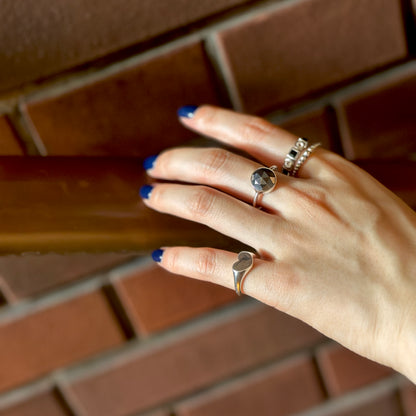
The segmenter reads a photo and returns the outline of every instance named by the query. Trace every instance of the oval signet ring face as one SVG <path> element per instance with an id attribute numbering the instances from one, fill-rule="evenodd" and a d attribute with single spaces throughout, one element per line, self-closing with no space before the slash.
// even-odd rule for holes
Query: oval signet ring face
<path id="1" fill-rule="evenodd" d="M 235 291 L 240 297 L 241 293 L 242 281 L 253 266 L 253 260 L 254 254 L 247 251 L 243 251 L 238 254 L 238 259 L 232 266 L 234 278 Z"/>

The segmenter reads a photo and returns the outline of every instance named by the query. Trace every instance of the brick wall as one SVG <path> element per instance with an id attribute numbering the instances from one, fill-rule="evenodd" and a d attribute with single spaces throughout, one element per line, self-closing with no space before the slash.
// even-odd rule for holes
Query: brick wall
<path id="1" fill-rule="evenodd" d="M 214 103 L 265 116 L 300 135 L 306 135 L 353 160 L 383 159 L 388 173 L 390 156 L 409 159 L 416 157 L 416 0 L 222 0 L 68 1 L 20 0 L 3 0 L 0 5 L 0 155 L 29 156 L 135 156 L 142 158 L 193 138 L 176 120 L 176 109 L 183 104 Z M 384 416 L 416 416 L 416 388 L 394 372 L 354 354 L 328 340 L 303 323 L 248 299 L 238 299 L 230 290 L 172 275 L 154 266 L 147 256 L 135 257 L 125 253 L 42 254 L 0 257 L 0 416 L 68 415 L 77 416 L 209 416 L 213 415 Z M 416 202 L 415 178 L 409 178 L 405 185 L 390 182 L 410 201 Z"/>

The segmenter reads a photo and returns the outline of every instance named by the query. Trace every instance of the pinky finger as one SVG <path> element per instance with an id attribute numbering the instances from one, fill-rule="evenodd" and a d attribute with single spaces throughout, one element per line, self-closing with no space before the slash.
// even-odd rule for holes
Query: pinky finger
<path id="1" fill-rule="evenodd" d="M 200 280 L 207 281 L 235 290 L 232 266 L 237 260 L 237 254 L 230 252 L 212 248 L 170 247 L 155 251 L 154 258 L 161 267 L 173 273 Z M 296 299 L 297 280 L 284 265 L 278 264 L 255 257 L 253 267 L 242 282 L 242 292 L 280 310 L 287 312 L 292 304 L 292 299 Z"/>

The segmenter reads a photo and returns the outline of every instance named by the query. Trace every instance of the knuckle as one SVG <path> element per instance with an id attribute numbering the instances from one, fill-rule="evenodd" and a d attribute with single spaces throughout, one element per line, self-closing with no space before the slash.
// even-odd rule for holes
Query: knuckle
<path id="1" fill-rule="evenodd" d="M 351 173 L 351 169 L 355 169 L 355 166 L 350 162 L 336 154 L 328 151 L 324 152 L 318 153 L 314 157 L 318 158 L 321 165 L 324 169 L 327 175 L 327 177 L 331 179 L 331 182 L 335 182 L 344 183 L 348 181 L 348 177 Z"/>
<path id="2" fill-rule="evenodd" d="M 216 123 L 218 112 L 216 108 L 209 105 L 205 105 L 198 108 L 198 113 L 197 122 L 201 125 L 199 126 L 204 126 L 215 125 Z"/>
<path id="3" fill-rule="evenodd" d="M 197 273 L 202 276 L 210 276 L 216 274 L 217 266 L 217 257 L 214 249 L 207 248 L 201 249 L 198 255 L 197 260 L 195 265 Z"/>
<path id="4" fill-rule="evenodd" d="M 274 129 L 273 125 L 267 121 L 259 117 L 250 117 L 241 127 L 239 132 L 241 139 L 245 142 L 254 143 L 252 142 L 258 143 L 265 139 L 267 135 L 271 134 Z"/>
<path id="5" fill-rule="evenodd" d="M 210 149 L 203 153 L 203 159 L 201 162 L 201 169 L 200 171 L 203 176 L 212 176 L 219 173 L 224 170 L 230 157 L 230 153 L 223 149 L 216 148 Z"/>
<path id="6" fill-rule="evenodd" d="M 192 218 L 199 219 L 203 218 L 207 216 L 211 213 L 215 200 L 216 196 L 213 190 L 209 188 L 203 187 L 195 187 L 190 199 L 189 203 L 187 204 L 189 213 Z"/>

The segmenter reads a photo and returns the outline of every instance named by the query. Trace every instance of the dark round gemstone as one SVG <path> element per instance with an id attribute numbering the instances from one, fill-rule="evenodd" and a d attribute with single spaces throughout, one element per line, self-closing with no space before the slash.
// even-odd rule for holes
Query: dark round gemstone
<path id="1" fill-rule="evenodd" d="M 264 193 L 272 190 L 277 182 L 277 178 L 275 172 L 272 170 L 266 167 L 255 170 L 251 176 L 251 181 L 252 185 L 257 192 L 262 192 Z"/>

